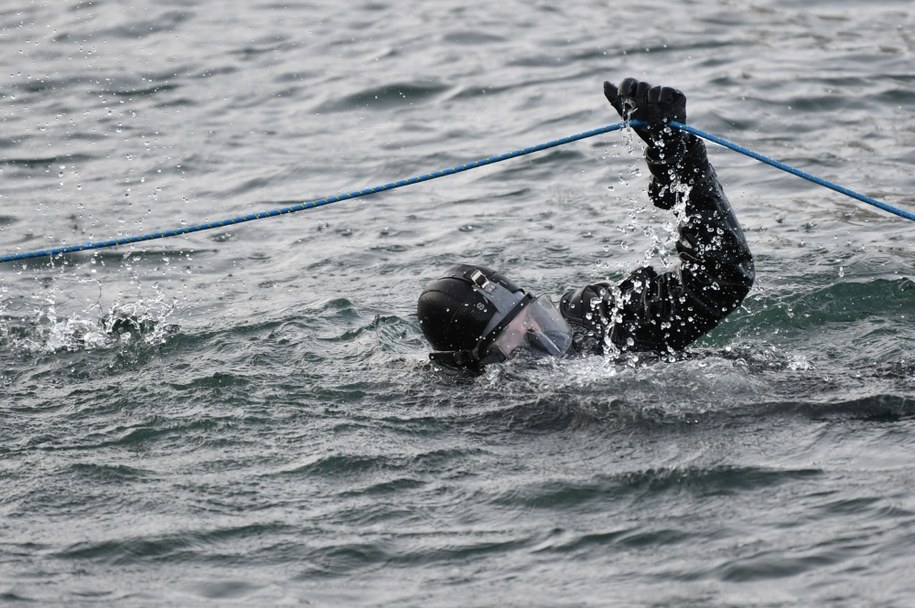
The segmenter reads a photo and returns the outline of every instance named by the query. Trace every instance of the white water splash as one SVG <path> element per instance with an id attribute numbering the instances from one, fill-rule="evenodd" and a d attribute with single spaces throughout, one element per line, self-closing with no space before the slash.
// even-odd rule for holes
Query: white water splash
<path id="1" fill-rule="evenodd" d="M 12 319 L 5 320 L 0 328 L 0 335 L 12 350 L 33 353 L 71 352 L 109 348 L 125 343 L 160 344 L 176 331 L 178 325 L 167 322 L 175 314 L 176 302 L 167 302 L 161 294 L 156 299 L 113 304 L 102 318 L 85 317 L 78 315 L 59 317 L 53 300 L 36 308 L 31 318 L 19 323 Z"/>

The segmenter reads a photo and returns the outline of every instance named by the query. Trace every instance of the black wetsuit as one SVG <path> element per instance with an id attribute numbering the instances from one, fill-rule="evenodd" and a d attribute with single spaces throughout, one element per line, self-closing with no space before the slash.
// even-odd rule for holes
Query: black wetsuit
<path id="1" fill-rule="evenodd" d="M 716 326 L 739 305 L 751 288 L 755 276 L 752 256 L 740 227 L 707 156 L 704 142 L 691 134 L 685 136 L 678 148 L 662 160 L 656 148 L 649 148 L 646 157 L 652 177 L 648 191 L 652 202 L 661 209 L 669 209 L 685 197 L 686 220 L 680 223 L 676 248 L 680 261 L 678 268 L 659 274 L 651 267 L 640 267 L 619 284 L 597 283 L 567 293 L 561 298 L 560 311 L 575 332 L 575 347 L 582 352 L 605 353 L 612 349 L 605 339 L 619 350 L 668 353 L 681 350 Z"/>

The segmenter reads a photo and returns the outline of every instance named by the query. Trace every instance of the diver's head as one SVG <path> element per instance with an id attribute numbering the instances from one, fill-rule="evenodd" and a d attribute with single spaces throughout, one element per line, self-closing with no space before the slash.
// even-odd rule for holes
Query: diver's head
<path id="1" fill-rule="evenodd" d="M 571 332 L 568 325 L 546 296 L 535 297 L 521 289 L 499 273 L 480 266 L 461 264 L 451 268 L 439 279 L 428 285 L 419 297 L 417 311 L 422 330 L 434 350 L 430 355 L 431 360 L 450 366 L 475 369 L 490 363 L 502 361 L 512 356 L 522 347 L 532 352 L 560 356 L 567 352 L 572 342 Z"/>

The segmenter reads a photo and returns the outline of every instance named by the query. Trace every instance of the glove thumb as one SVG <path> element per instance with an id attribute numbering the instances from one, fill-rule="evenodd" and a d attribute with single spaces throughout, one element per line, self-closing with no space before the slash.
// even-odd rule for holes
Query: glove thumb
<path id="1" fill-rule="evenodd" d="M 626 119 L 622 104 L 619 97 L 619 92 L 617 86 L 609 82 L 605 81 L 603 85 L 605 96 L 611 105 L 622 118 Z"/>

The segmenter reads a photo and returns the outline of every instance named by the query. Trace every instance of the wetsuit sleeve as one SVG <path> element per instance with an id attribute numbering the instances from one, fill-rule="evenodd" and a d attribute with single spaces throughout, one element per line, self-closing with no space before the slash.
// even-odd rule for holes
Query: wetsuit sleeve
<path id="1" fill-rule="evenodd" d="M 751 288 L 755 276 L 753 262 L 746 240 L 707 156 L 704 142 L 688 133 L 666 157 L 656 148 L 649 147 L 646 157 L 651 175 L 649 194 L 655 206 L 668 210 L 683 202 L 684 211 L 680 217 L 676 247 L 680 263 L 675 269 L 659 274 L 651 267 L 640 267 L 619 284 L 597 283 L 567 293 L 561 300 L 560 310 L 576 331 L 579 348 L 607 352 L 611 345 L 621 350 L 668 352 L 681 350 L 717 325 L 740 304 Z"/>

